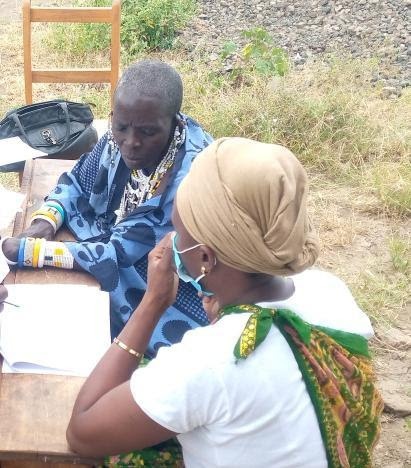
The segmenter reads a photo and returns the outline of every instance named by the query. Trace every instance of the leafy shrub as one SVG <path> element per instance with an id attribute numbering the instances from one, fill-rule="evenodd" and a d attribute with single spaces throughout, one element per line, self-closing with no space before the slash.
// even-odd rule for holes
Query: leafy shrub
<path id="1" fill-rule="evenodd" d="M 235 77 L 252 72 L 262 75 L 271 75 L 284 76 L 288 70 L 289 66 L 287 53 L 281 48 L 275 46 L 272 37 L 264 28 L 256 27 L 242 32 L 242 36 L 247 42 L 240 52 L 237 52 L 237 43 L 230 41 L 224 44 L 220 54 L 221 58 L 225 60 L 231 56 L 235 56 L 235 62 L 232 74 Z"/>
<path id="2" fill-rule="evenodd" d="M 136 51 L 141 47 L 145 49 L 167 49 L 172 47 L 178 30 L 184 27 L 194 14 L 196 10 L 196 0 L 123 0 L 124 15 L 122 15 L 122 42 L 125 48 L 131 52 Z M 139 38 L 139 44 L 135 44 L 136 38 Z"/>
<path id="3" fill-rule="evenodd" d="M 121 0 L 121 28 L 120 32 L 122 49 L 125 55 L 130 57 L 143 50 L 167 49 L 172 47 L 178 30 L 184 27 L 196 11 L 196 0 Z M 110 44 L 110 26 L 105 24 L 61 24 L 53 25 L 47 41 L 49 46 L 66 53 L 70 51 L 75 54 L 82 54 L 92 51 L 101 51 L 107 49 Z M 111 6 L 111 0 L 76 0 L 74 4 L 78 6 L 98 7 Z"/>

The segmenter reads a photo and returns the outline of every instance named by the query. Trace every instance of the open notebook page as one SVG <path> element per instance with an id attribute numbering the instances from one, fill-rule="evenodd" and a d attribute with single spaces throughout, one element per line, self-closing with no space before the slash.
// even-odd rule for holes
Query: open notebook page
<path id="1" fill-rule="evenodd" d="M 97 288 L 83 285 L 53 284 L 19 284 L 8 286 L 9 295 L 7 300 L 20 306 L 18 307 L 5 304 L 4 310 L 1 314 L 0 343 L 0 351 L 4 359 L 3 372 L 16 372 L 88 376 L 110 344 L 109 298 L 107 293 L 101 291 Z"/>

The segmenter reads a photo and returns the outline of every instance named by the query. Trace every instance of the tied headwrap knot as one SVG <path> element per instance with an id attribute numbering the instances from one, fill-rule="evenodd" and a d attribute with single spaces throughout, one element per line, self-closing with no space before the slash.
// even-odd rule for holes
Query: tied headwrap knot
<path id="1" fill-rule="evenodd" d="M 273 323 L 280 322 L 288 322 L 297 332 L 299 337 L 304 344 L 310 344 L 311 328 L 309 324 L 305 322 L 297 315 L 285 309 L 274 309 L 264 308 L 254 305 L 243 305 L 239 306 L 227 306 L 220 310 L 219 314 L 219 318 L 232 313 L 237 313 L 252 312 L 243 331 L 234 348 L 234 354 L 237 359 L 245 359 L 264 341 L 268 334 Z"/>

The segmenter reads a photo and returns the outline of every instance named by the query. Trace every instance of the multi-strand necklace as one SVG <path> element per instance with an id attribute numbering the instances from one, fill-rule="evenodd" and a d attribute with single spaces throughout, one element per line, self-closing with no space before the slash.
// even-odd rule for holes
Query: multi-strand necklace
<path id="1" fill-rule="evenodd" d="M 176 153 L 184 142 L 185 138 L 185 126 L 181 130 L 177 124 L 174 135 L 166 154 L 159 163 L 154 171 L 150 174 L 146 175 L 142 169 L 131 170 L 130 180 L 127 182 L 118 212 L 117 223 L 125 217 L 146 201 L 150 199 L 157 190 L 164 176 L 173 164 L 175 159 Z"/>

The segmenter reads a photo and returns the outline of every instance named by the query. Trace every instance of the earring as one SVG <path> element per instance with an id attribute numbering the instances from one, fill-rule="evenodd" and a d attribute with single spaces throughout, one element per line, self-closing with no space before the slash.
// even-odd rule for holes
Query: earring
<path id="1" fill-rule="evenodd" d="M 204 265 L 200 268 L 202 269 L 200 270 L 202 275 L 205 276 L 208 272 L 207 273 L 206 269 Z"/>

